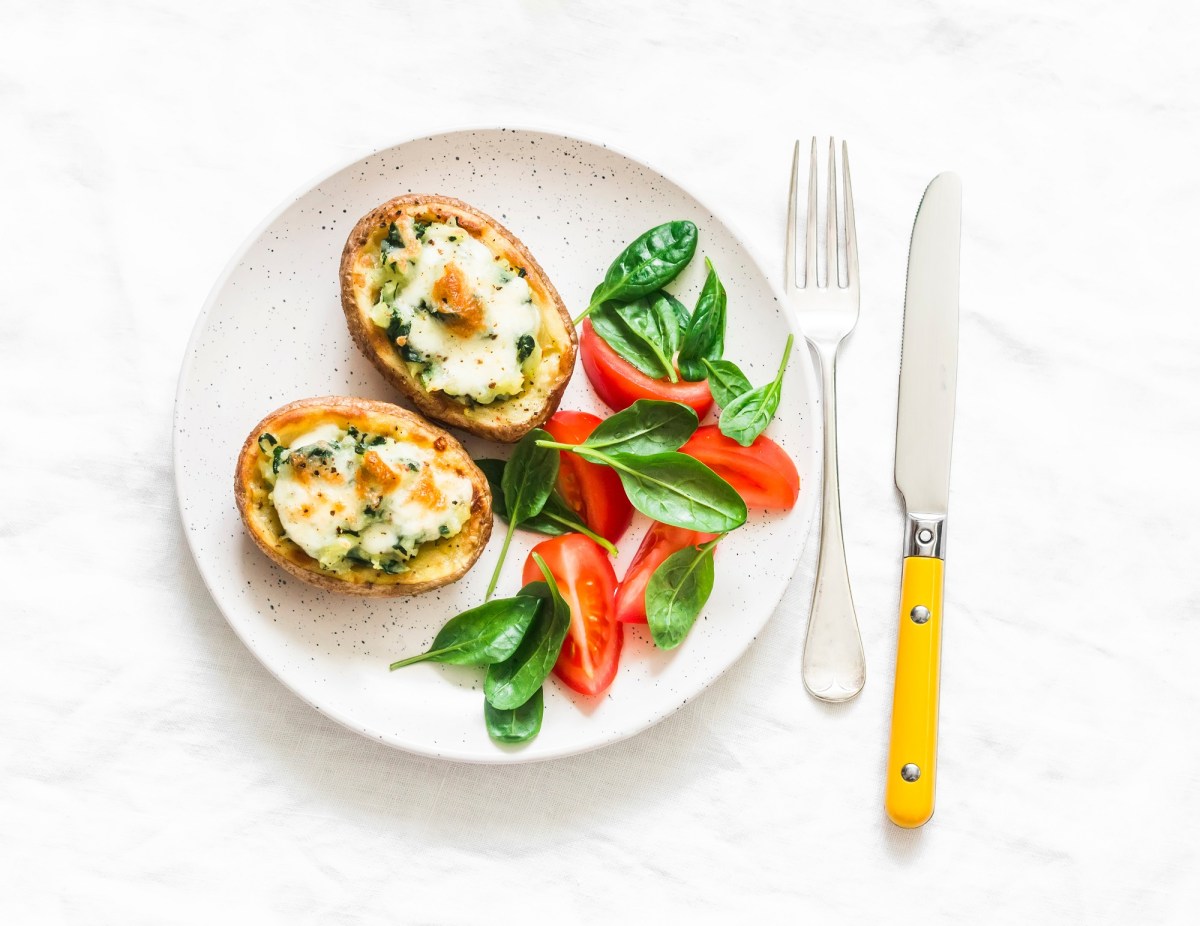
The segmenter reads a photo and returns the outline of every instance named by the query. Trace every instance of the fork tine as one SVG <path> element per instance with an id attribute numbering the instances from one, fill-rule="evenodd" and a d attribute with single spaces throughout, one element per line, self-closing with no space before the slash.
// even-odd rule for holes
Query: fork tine
<path id="1" fill-rule="evenodd" d="M 858 286 L 858 256 L 849 160 L 847 143 L 843 140 L 842 149 L 842 166 L 844 201 L 844 224 L 846 247 L 847 286 L 852 289 Z"/>
<path id="2" fill-rule="evenodd" d="M 805 286 L 813 288 L 817 287 L 817 237 L 816 233 L 817 183 L 817 140 L 814 135 L 811 146 L 805 245 L 806 250 L 805 275 Z"/>
<path id="3" fill-rule="evenodd" d="M 837 192 L 836 183 L 836 148 L 834 140 L 831 135 L 829 147 L 828 185 L 826 209 L 826 288 L 838 288 L 840 284 L 838 268 Z"/>
<path id="4" fill-rule="evenodd" d="M 794 149 L 788 204 L 785 250 L 785 288 L 788 292 L 797 285 L 796 271 L 797 267 L 796 234 L 799 162 L 800 154 L 800 143 L 797 139 Z"/>

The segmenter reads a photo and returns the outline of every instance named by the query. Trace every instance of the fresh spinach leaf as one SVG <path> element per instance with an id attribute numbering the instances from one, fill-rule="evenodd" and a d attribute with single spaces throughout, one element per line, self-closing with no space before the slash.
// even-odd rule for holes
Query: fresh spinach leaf
<path id="1" fill-rule="evenodd" d="M 517 444 L 513 454 L 505 468 L 502 479 L 502 488 L 506 506 L 511 518 L 519 523 L 537 514 L 541 510 L 554 488 L 559 466 L 558 454 L 540 446 L 538 442 L 549 439 L 550 435 L 542 429 L 533 429 Z"/>
<path id="2" fill-rule="evenodd" d="M 651 576 L 646 587 L 645 600 L 647 619 L 652 638 L 658 647 L 668 650 L 678 646 L 691 628 L 710 596 L 714 583 L 713 551 L 717 540 L 696 547 L 688 547 L 673 554 L 660 564 Z"/>
<path id="3" fill-rule="evenodd" d="M 632 505 L 651 518 L 671 525 L 709 533 L 724 533 L 744 524 L 747 513 L 746 505 L 735 489 L 715 472 L 693 457 L 673 451 L 644 454 L 612 451 L 583 444 L 578 446 L 542 440 L 542 446 L 573 452 L 592 462 L 608 466 L 616 471 Z"/>
<path id="4" fill-rule="evenodd" d="M 552 575 L 538 556 L 533 554 L 547 581 L 527 584 L 518 594 L 540 598 L 543 603 L 516 651 L 509 659 L 488 667 L 483 690 L 488 703 L 501 710 L 513 710 L 529 700 L 552 670 L 561 650 L 569 628 L 571 619 L 570 607 L 562 598 Z"/>
<path id="5" fill-rule="evenodd" d="M 681 302 L 670 294 L 661 290 L 647 297 L 657 320 L 659 329 L 662 334 L 665 347 L 664 353 L 671 359 L 679 349 L 690 318 L 689 312 Z"/>
<path id="6" fill-rule="evenodd" d="M 708 273 L 680 346 L 678 364 L 680 374 L 687 381 L 704 380 L 706 373 L 702 360 L 719 360 L 723 356 L 726 324 L 727 294 L 712 263 L 706 258 Z"/>
<path id="7" fill-rule="evenodd" d="M 555 487 L 559 464 L 558 451 L 539 445 L 539 441 L 549 440 L 550 435 L 542 429 L 533 429 L 519 442 L 503 472 L 501 487 L 509 522 L 503 545 L 484 599 L 490 599 L 495 589 L 516 526 L 540 513 Z"/>
<path id="8" fill-rule="evenodd" d="M 741 395 L 752 390 L 753 386 L 734 362 L 726 360 L 713 360 L 703 359 L 702 363 L 707 371 L 707 378 L 710 390 L 717 405 L 724 409 Z"/>
<path id="9" fill-rule="evenodd" d="M 503 661 L 515 652 L 540 606 L 538 599 L 518 595 L 512 598 L 492 600 L 461 613 L 448 621 L 437 634 L 427 652 L 392 663 L 392 670 L 423 661 L 432 661 L 460 665 L 483 666 Z"/>
<path id="10" fill-rule="evenodd" d="M 536 737 L 540 730 L 543 718 L 544 704 L 543 690 L 540 685 L 527 701 L 515 708 L 500 710 L 484 699 L 484 714 L 485 724 L 489 735 L 494 741 L 507 744 L 514 744 L 526 742 Z"/>
<path id="11" fill-rule="evenodd" d="M 596 308 L 591 316 L 595 330 L 621 356 L 641 371 L 654 378 L 678 382 L 678 375 L 674 362 L 689 320 L 688 310 L 677 299 L 664 291 L 658 291 L 628 302 L 608 302 Z"/>
<path id="12" fill-rule="evenodd" d="M 619 452 L 644 455 L 676 450 L 690 438 L 699 425 L 695 409 L 677 402 L 656 400 L 640 399 L 627 408 L 601 422 L 584 442 L 583 446 L 602 450 L 609 454 Z"/>
<path id="13" fill-rule="evenodd" d="M 769 424 L 777 410 L 781 398 L 782 382 L 793 343 L 793 336 L 789 334 L 782 360 L 775 378 L 769 383 L 744 393 L 723 408 L 719 421 L 720 431 L 743 446 L 750 446 Z"/>
<path id="14" fill-rule="evenodd" d="M 651 378 L 679 381 L 672 359 L 673 350 L 669 350 L 659 326 L 659 321 L 648 299 L 642 298 L 626 303 L 608 301 L 593 309 L 590 316 L 594 330 L 623 359 Z"/>
<path id="15" fill-rule="evenodd" d="M 523 528 L 550 536 L 556 536 L 576 530 L 575 523 L 578 519 L 576 514 L 556 492 L 551 495 L 543 509 L 538 515 L 522 523 Z"/>
<path id="16" fill-rule="evenodd" d="M 555 489 L 547 500 L 540 513 L 520 523 L 520 528 L 550 536 L 559 536 L 573 532 L 582 533 L 603 547 L 613 556 L 618 555 L 617 548 L 605 538 L 595 533 L 580 520 L 579 516 Z M 497 459 L 483 458 L 474 462 L 483 471 L 492 491 L 493 501 L 492 506 L 494 514 L 507 523 L 509 519 L 503 496 L 502 483 L 505 461 Z"/>
<path id="17" fill-rule="evenodd" d="M 556 491 L 548 500 L 541 513 L 520 526 L 551 536 L 557 536 L 571 532 L 583 534 L 598 544 L 614 557 L 618 555 L 618 550 L 610 541 L 596 533 L 580 520 L 578 513 L 573 510 Z"/>
<path id="18" fill-rule="evenodd" d="M 594 293 L 587 309 L 576 320 L 576 324 L 598 306 L 610 300 L 628 301 L 655 291 L 676 277 L 692 259 L 696 249 L 698 231 L 694 223 L 685 220 L 669 222 L 646 231 L 627 246 L 610 265 L 602 283 Z"/>
<path id="19" fill-rule="evenodd" d="M 582 449 L 589 460 L 605 463 L 616 470 L 631 504 L 652 519 L 675 526 L 708 533 L 723 533 L 739 527 L 746 520 L 747 510 L 744 501 L 731 485 L 698 460 L 677 451 L 644 456 L 627 453 L 608 454 Z"/>

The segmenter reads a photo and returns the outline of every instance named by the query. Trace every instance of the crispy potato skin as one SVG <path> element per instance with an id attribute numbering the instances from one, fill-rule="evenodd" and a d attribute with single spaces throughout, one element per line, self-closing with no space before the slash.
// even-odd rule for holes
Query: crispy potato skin
<path id="1" fill-rule="evenodd" d="M 234 493 L 238 510 L 254 543 L 273 561 L 295 577 L 323 589 L 344 594 L 373 597 L 413 596 L 448 584 L 462 577 L 475 564 L 491 534 L 493 519 L 489 484 L 461 445 L 451 435 L 408 410 L 388 403 L 349 397 L 332 396 L 304 399 L 285 405 L 259 422 L 247 437 L 238 456 L 234 481 Z M 262 433 L 269 432 L 285 445 L 315 427 L 329 422 L 434 448 L 442 457 L 453 462 L 456 472 L 472 481 L 471 515 L 457 535 L 422 544 L 405 573 L 390 575 L 365 565 L 352 565 L 347 573 L 335 574 L 321 569 L 317 562 L 283 534 L 279 518 L 268 497 L 271 487 L 261 469 L 262 454 L 257 442 Z"/>
<path id="2" fill-rule="evenodd" d="M 490 217 L 459 200 L 444 196 L 412 194 L 394 198 L 368 213 L 353 227 L 343 251 L 340 267 L 341 299 L 347 323 L 355 342 L 383 376 L 425 415 L 484 438 L 513 443 L 553 415 L 573 372 L 578 341 L 576 331 L 562 299 L 528 249 L 504 227 Z M 401 217 L 445 222 L 454 217 L 461 227 L 514 266 L 524 269 L 542 319 L 539 341 L 544 356 L 535 379 L 521 395 L 485 406 L 467 406 L 443 394 L 427 392 L 381 329 L 370 319 L 370 310 L 378 298 L 375 257 L 389 224 Z"/>

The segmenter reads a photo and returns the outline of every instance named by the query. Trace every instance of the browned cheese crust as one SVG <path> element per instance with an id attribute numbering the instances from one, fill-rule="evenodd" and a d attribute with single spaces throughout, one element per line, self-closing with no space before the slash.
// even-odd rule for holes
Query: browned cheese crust
<path id="1" fill-rule="evenodd" d="M 448 584 L 462 577 L 478 559 L 492 531 L 491 493 L 486 479 L 460 444 L 451 435 L 410 411 L 388 403 L 357 398 L 333 396 L 305 399 L 285 405 L 259 422 L 245 440 L 237 461 L 233 488 L 238 509 L 252 539 L 268 557 L 292 575 L 321 589 L 360 596 L 389 597 L 416 595 Z M 284 446 L 317 426 L 331 422 L 344 429 L 351 425 L 366 433 L 433 448 L 454 471 L 472 482 L 471 514 L 458 534 L 422 544 L 405 572 L 391 575 L 363 564 L 352 564 L 346 572 L 333 573 L 325 570 L 299 546 L 285 537 L 277 512 L 268 496 L 272 488 L 263 470 L 264 455 L 258 445 L 260 434 L 271 433 Z"/>
<path id="2" fill-rule="evenodd" d="M 347 239 L 340 264 L 341 300 L 349 329 L 356 343 L 384 377 L 425 415 L 484 438 L 513 443 L 553 415 L 573 372 L 577 346 L 576 331 L 563 301 L 535 259 L 521 242 L 494 219 L 459 200 L 443 196 L 412 194 L 390 200 L 361 218 Z M 379 299 L 379 246 L 391 223 L 395 221 L 409 250 L 420 246 L 411 233 L 411 220 L 446 222 L 453 218 L 466 231 L 516 268 L 523 268 L 542 322 L 539 336 L 542 358 L 535 376 L 519 396 L 485 405 L 466 405 L 439 392 L 428 392 L 381 328 L 371 320 L 371 309 Z"/>

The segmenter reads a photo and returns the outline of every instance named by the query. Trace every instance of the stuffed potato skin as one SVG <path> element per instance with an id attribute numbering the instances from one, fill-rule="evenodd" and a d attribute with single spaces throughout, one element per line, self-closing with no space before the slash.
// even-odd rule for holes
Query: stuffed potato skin
<path id="1" fill-rule="evenodd" d="M 341 300 L 347 323 L 356 344 L 385 378 L 426 416 L 482 437 L 503 442 L 515 442 L 553 415 L 573 372 L 578 342 L 575 329 L 563 301 L 529 250 L 496 220 L 460 200 L 444 196 L 412 194 L 392 199 L 368 213 L 354 226 L 344 247 L 340 267 Z M 391 341 L 386 330 L 374 322 L 371 314 L 380 294 L 379 250 L 391 224 L 410 225 L 413 221 L 454 223 L 512 266 L 522 270 L 538 310 L 541 326 L 537 339 L 542 355 L 531 380 L 520 394 L 486 404 L 465 403 L 440 392 L 427 390 Z M 405 251 L 410 253 L 416 242 L 405 238 Z"/>
<path id="2" fill-rule="evenodd" d="M 475 564 L 491 534 L 492 526 L 491 494 L 486 479 L 463 448 L 451 435 L 410 411 L 389 403 L 349 397 L 332 396 L 297 400 L 271 413 L 255 426 L 241 448 L 235 470 L 234 493 L 238 511 L 253 541 L 270 559 L 296 578 L 328 591 L 367 597 L 392 597 L 416 595 L 457 581 Z M 432 449 L 442 463 L 470 482 L 472 490 L 470 514 L 459 532 L 421 545 L 403 573 L 389 574 L 369 566 L 354 564 L 341 573 L 323 570 L 314 558 L 284 534 L 279 515 L 269 497 L 273 487 L 264 471 L 260 434 L 271 433 L 284 446 L 312 429 L 331 422 L 342 428 L 352 425 L 365 433 L 377 434 Z"/>

